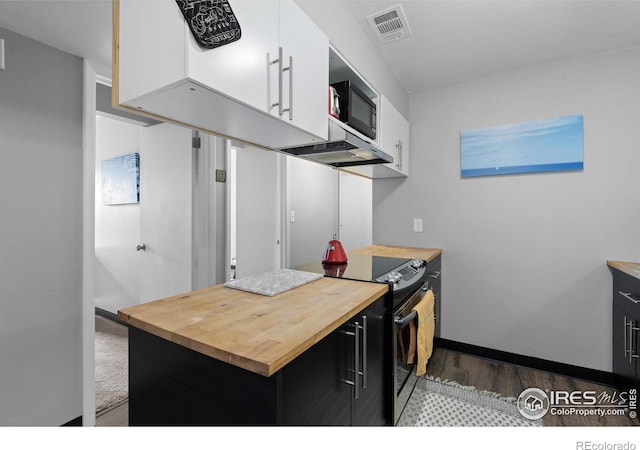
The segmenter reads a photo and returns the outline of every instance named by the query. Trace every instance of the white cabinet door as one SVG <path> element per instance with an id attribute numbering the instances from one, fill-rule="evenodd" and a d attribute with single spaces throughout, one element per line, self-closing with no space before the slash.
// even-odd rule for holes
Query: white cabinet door
<path id="1" fill-rule="evenodd" d="M 279 12 L 278 0 L 231 0 L 229 3 L 237 19 L 241 29 L 241 37 L 238 41 L 213 49 L 202 49 L 190 33 L 187 42 L 187 73 L 189 77 L 225 95 L 264 112 L 270 112 L 269 95 L 269 80 L 270 66 L 268 60 L 268 55 L 273 59 L 277 58 L 278 46 Z"/>
<path id="2" fill-rule="evenodd" d="M 120 104 L 127 104 L 145 95 L 185 79 L 185 37 L 188 30 L 185 22 L 175 1 L 160 1 L 154 2 L 135 0 L 122 0 L 114 4 L 117 8 L 117 15 L 113 25 L 113 35 L 117 40 L 113 43 L 117 58 L 112 62 L 118 73 L 114 81 L 113 93 Z M 137 104 L 133 102 L 132 107 L 137 108 Z"/>
<path id="3" fill-rule="evenodd" d="M 395 108 L 386 97 L 380 95 L 380 103 L 379 122 L 380 126 L 379 135 L 379 141 L 380 149 L 394 157 L 394 161 L 386 166 L 398 172 L 398 176 L 404 175 L 408 176 L 409 160 L 409 145 L 410 127 L 409 123 Z"/>
<path id="4" fill-rule="evenodd" d="M 328 120 L 327 116 L 328 102 L 329 64 L 329 41 L 327 37 L 304 13 L 292 0 L 280 0 L 280 46 L 282 47 L 285 66 L 289 66 L 291 60 L 292 69 L 283 73 L 283 89 L 282 93 L 284 108 L 291 109 L 283 114 L 282 119 L 316 135 L 326 139 L 328 132 Z"/>
<path id="5" fill-rule="evenodd" d="M 198 45 L 174 0 L 155 1 L 121 0 L 118 6 L 114 28 L 116 57 L 113 62 L 119 73 L 114 83 L 115 103 L 169 121 L 213 134 L 255 144 L 264 147 L 277 148 L 308 144 L 327 137 L 328 40 L 291 0 L 230 0 L 230 4 L 240 26 L 242 35 L 239 40 L 214 49 L 203 49 Z M 274 105 L 282 96 L 282 108 L 292 110 L 281 115 Z M 283 48 L 282 71 L 278 70 L 279 48 Z M 284 70 L 289 64 L 289 55 L 293 61 L 293 69 Z M 279 73 L 282 81 L 280 90 Z"/>

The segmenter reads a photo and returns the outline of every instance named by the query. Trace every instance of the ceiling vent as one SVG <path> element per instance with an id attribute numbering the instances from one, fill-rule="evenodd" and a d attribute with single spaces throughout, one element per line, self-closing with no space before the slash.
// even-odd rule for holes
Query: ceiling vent
<path id="1" fill-rule="evenodd" d="M 389 8 L 366 17 L 373 28 L 375 34 L 381 43 L 385 43 L 405 38 L 411 35 L 411 31 L 403 11 L 401 5 L 396 6 Z"/>

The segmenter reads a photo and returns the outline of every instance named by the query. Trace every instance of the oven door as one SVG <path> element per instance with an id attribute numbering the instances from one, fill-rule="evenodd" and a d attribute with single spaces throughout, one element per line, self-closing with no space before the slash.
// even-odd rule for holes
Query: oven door
<path id="1" fill-rule="evenodd" d="M 410 338 L 409 333 L 411 322 L 415 322 L 417 317 L 415 312 L 412 311 L 413 307 L 423 299 L 430 287 L 428 280 L 412 295 L 401 305 L 394 311 L 395 371 L 395 404 L 394 423 L 398 423 L 397 422 L 409 399 L 417 382 L 417 378 L 415 368 L 416 359 L 411 363 L 407 363 Z"/>

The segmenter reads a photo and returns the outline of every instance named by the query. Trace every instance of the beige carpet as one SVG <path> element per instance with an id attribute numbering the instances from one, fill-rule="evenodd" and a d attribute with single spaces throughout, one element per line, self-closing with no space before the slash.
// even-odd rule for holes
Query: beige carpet
<path id="1" fill-rule="evenodd" d="M 128 398 L 128 332 L 127 327 L 96 314 L 95 329 L 95 390 L 96 414 L 103 413 L 125 402 Z"/>

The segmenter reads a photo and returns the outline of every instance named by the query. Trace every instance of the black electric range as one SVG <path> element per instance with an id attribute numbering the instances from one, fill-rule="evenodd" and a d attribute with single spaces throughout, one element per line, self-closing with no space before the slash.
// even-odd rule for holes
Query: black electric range
<path id="1" fill-rule="evenodd" d="M 294 269 L 314 273 L 318 273 L 331 277 L 390 284 L 393 289 L 393 308 L 396 309 L 403 301 L 407 297 L 420 288 L 426 278 L 426 262 L 421 260 L 354 254 L 347 254 L 348 260 L 346 264 L 324 264 L 319 261 L 299 266 Z"/>

